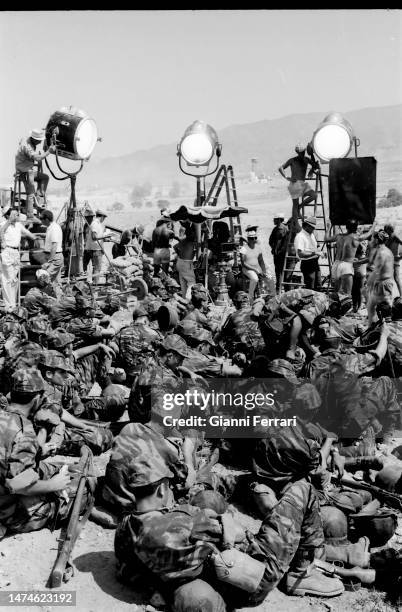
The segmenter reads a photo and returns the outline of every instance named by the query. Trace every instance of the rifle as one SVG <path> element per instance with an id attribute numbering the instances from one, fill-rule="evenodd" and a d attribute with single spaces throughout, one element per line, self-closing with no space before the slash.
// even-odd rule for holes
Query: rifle
<path id="1" fill-rule="evenodd" d="M 378 498 L 381 502 L 392 508 L 402 511 L 402 495 L 388 491 L 376 486 L 362 481 L 358 481 L 352 478 L 348 478 L 347 476 L 343 476 L 340 481 L 341 484 L 347 487 L 354 489 L 361 490 L 365 490 L 371 493 L 374 497 Z"/>
<path id="2" fill-rule="evenodd" d="M 83 496 L 88 478 L 88 471 L 92 464 L 92 454 L 89 448 L 84 445 L 81 449 L 80 460 L 77 467 L 81 474 L 75 498 L 72 507 L 69 521 L 64 536 L 60 540 L 62 543 L 59 549 L 57 557 L 49 579 L 50 588 L 55 588 L 60 587 L 63 580 L 67 582 L 69 578 L 66 569 L 76 541 L 91 512 L 94 502 L 94 496 L 91 490 L 89 502 L 84 512 L 80 517 L 80 510 Z"/>

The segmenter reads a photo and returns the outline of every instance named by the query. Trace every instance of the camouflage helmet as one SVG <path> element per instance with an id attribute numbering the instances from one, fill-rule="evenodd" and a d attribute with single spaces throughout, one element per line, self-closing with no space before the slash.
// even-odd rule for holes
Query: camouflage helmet
<path id="1" fill-rule="evenodd" d="M 74 341 L 74 335 L 70 334 L 71 333 L 66 332 L 64 328 L 57 328 L 50 332 L 48 336 L 48 345 L 49 349 L 53 349 L 58 350 L 56 349 L 62 348 Z"/>
<path id="2" fill-rule="evenodd" d="M 322 506 L 320 510 L 323 526 L 324 537 L 327 544 L 339 545 L 347 543 L 348 525 L 347 518 L 343 511 L 333 506 Z"/>
<path id="3" fill-rule="evenodd" d="M 148 315 L 151 320 L 155 320 L 157 318 L 157 314 L 162 303 L 161 301 L 157 299 L 153 299 L 144 304 L 140 304 L 146 311 Z"/>
<path id="4" fill-rule="evenodd" d="M 16 370 L 11 377 L 11 390 L 16 392 L 39 393 L 45 389 L 45 384 L 40 371 L 36 368 L 21 369 Z"/>
<path id="5" fill-rule="evenodd" d="M 133 440 L 130 450 L 132 457 L 130 462 L 129 483 L 130 487 L 143 487 L 157 482 L 164 478 L 173 478 L 173 474 L 159 453 L 152 448 L 144 449 Z"/>
<path id="6" fill-rule="evenodd" d="M 167 351 L 174 351 L 184 357 L 187 357 L 189 354 L 188 348 L 185 342 L 179 335 L 175 334 L 168 334 L 164 339 L 160 345 Z"/>
<path id="7" fill-rule="evenodd" d="M 206 297 L 207 295 L 207 291 L 204 285 L 200 283 L 195 283 L 191 288 L 191 297 L 200 298 Z"/>
<path id="8" fill-rule="evenodd" d="M 46 368 L 62 370 L 74 374 L 75 370 L 70 361 L 57 351 L 53 350 L 45 350 L 41 355 L 39 363 Z"/>
<path id="9" fill-rule="evenodd" d="M 11 314 L 18 319 L 24 321 L 28 320 L 28 312 L 26 308 L 21 306 L 18 306 L 12 310 Z"/>
<path id="10" fill-rule="evenodd" d="M 51 330 L 51 326 L 49 321 L 46 315 L 38 315 L 27 320 L 26 327 L 27 332 L 38 334 L 48 334 Z"/>
<path id="11" fill-rule="evenodd" d="M 271 361 L 267 364 L 267 368 L 268 372 L 273 374 L 279 377 L 285 378 L 290 381 L 296 383 L 298 382 L 293 365 L 285 359 L 278 358 Z"/>
<path id="12" fill-rule="evenodd" d="M 217 346 L 213 340 L 211 332 L 199 326 L 194 320 L 190 319 L 184 319 L 179 323 L 178 328 L 179 333 L 185 338 L 191 339 L 194 342 L 200 343 L 203 342 L 208 342 L 212 346 Z"/>
<path id="13" fill-rule="evenodd" d="M 150 286 L 151 290 L 157 288 L 164 288 L 164 284 L 161 279 L 157 277 L 153 277 Z"/>
<path id="14" fill-rule="evenodd" d="M 139 317 L 144 316 L 149 316 L 149 312 L 141 305 L 137 305 L 134 309 L 132 315 L 133 320 L 135 320 Z"/>
<path id="15" fill-rule="evenodd" d="M 168 277 L 165 282 L 165 286 L 168 288 L 180 289 L 180 285 L 179 284 L 174 278 L 170 277 Z"/>
<path id="16" fill-rule="evenodd" d="M 295 394 L 294 401 L 305 410 L 315 411 L 320 407 L 321 403 L 321 398 L 319 393 L 314 385 L 310 383 L 306 382 L 298 387 Z"/>
<path id="17" fill-rule="evenodd" d="M 109 306 L 110 307 L 119 309 L 121 304 L 120 296 L 118 294 L 110 293 L 106 296 L 105 301 L 105 306 Z"/>

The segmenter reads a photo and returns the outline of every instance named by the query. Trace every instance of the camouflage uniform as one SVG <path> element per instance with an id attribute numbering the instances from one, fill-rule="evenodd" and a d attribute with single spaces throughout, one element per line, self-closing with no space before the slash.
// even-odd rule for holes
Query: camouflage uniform
<path id="1" fill-rule="evenodd" d="M 149 355 L 155 351 L 155 346 L 162 340 L 162 336 L 156 331 L 147 325 L 133 322 L 130 326 L 125 327 L 116 335 L 115 340 L 119 348 L 119 356 L 117 362 L 126 372 L 129 377 L 133 378 L 139 371 Z"/>
<path id="2" fill-rule="evenodd" d="M 166 438 L 151 422 L 146 424 L 138 423 L 130 423 L 124 427 L 113 443 L 111 454 L 106 470 L 102 495 L 104 500 L 113 507 L 114 511 L 120 514 L 135 511 L 135 487 L 130 486 L 136 476 L 139 457 L 147 455 L 151 457 L 158 455 L 171 472 L 176 484 L 184 484 L 188 472 L 181 449 L 181 443 L 180 439 Z"/>
<path id="3" fill-rule="evenodd" d="M 281 305 L 283 305 L 301 317 L 303 322 L 310 327 L 313 323 L 316 317 L 323 314 L 328 310 L 329 304 L 329 299 L 326 294 L 309 289 L 303 288 L 297 288 L 285 292 L 279 297 L 272 298 L 267 302 L 265 310 L 268 313 L 277 313 L 282 319 L 281 310 Z M 285 318 L 289 317 L 288 313 L 284 313 Z"/>
<path id="4" fill-rule="evenodd" d="M 73 387 L 66 382 L 62 388 L 45 381 L 45 393 L 39 409 L 33 417 L 36 427 L 45 427 L 52 439 L 61 442 L 57 452 L 61 454 L 79 456 L 82 445 L 87 445 L 96 456 L 110 448 L 113 440 L 112 434 L 110 430 L 94 426 L 86 429 L 81 429 L 70 425 L 66 426 L 61 422 L 63 411 L 67 405 L 72 413 L 74 404 L 81 401 Z M 43 367 L 51 369 L 62 369 L 74 375 L 74 369 L 69 361 L 56 351 L 47 351 L 42 358 Z M 63 439 L 59 440 L 62 432 Z"/>
<path id="5" fill-rule="evenodd" d="M 45 349 L 41 345 L 36 342 L 23 339 L 18 336 L 13 336 L 4 344 L 4 367 L 1 373 L 2 391 L 6 393 L 9 391 L 13 372 L 20 368 L 24 368 L 37 367 Z"/>
<path id="6" fill-rule="evenodd" d="M 250 357 L 265 352 L 265 343 L 261 334 L 258 322 L 252 318 L 252 308 L 247 305 L 229 315 L 222 328 L 220 335 L 231 354 L 239 350 L 243 351 Z"/>
<path id="7" fill-rule="evenodd" d="M 163 402 L 163 398 L 166 393 L 179 393 L 183 378 L 180 372 L 175 372 L 164 364 L 159 357 L 150 357 L 142 367 L 132 387 L 129 399 L 128 410 L 131 421 L 135 422 L 146 423 L 150 420 L 151 410 L 160 414 L 166 414 L 162 406 Z M 169 334 L 160 345 L 167 350 L 171 350 L 179 354 L 184 358 L 188 356 L 188 349 L 183 339 L 175 334 Z"/>
<path id="8" fill-rule="evenodd" d="M 74 349 L 87 344 L 92 344 L 102 339 L 102 334 L 103 328 L 95 322 L 95 320 L 91 317 L 81 316 L 72 318 L 66 325 L 65 328 L 67 332 L 73 335 L 75 339 L 73 343 Z"/>
<path id="9" fill-rule="evenodd" d="M 399 410 L 394 381 L 385 375 L 375 379 L 366 381 L 365 376 L 373 371 L 378 365 L 378 355 L 372 352 L 360 354 L 352 349 L 341 351 L 333 349 L 328 349 L 311 361 L 307 368 L 307 374 L 315 385 L 320 393 L 323 403 L 321 412 L 328 426 L 336 428 L 342 437 L 356 439 L 367 427 L 373 418 L 379 418 L 383 427 L 384 433 L 392 430 L 397 423 Z"/>
<path id="10" fill-rule="evenodd" d="M 257 592 L 250 594 L 218 581 L 207 567 L 212 544 L 221 549 L 223 545 L 223 530 L 218 515 L 213 518 L 205 510 L 184 504 L 143 513 L 132 513 L 123 517 L 116 531 L 114 543 L 120 577 L 128 582 L 138 571 L 142 573 L 145 567 L 152 578 L 152 584 L 157 586 L 171 602 L 174 610 L 212 610 L 216 612 L 225 610 L 225 598 L 237 607 L 260 604 L 269 592 L 275 588 L 285 573 L 295 565 L 297 559 L 305 556 L 312 557 L 317 549 L 322 548 L 324 541 L 318 503 L 313 487 L 305 480 L 300 480 L 289 485 L 279 501 L 265 518 L 257 535 L 238 545 L 245 552 L 264 563 L 266 568 Z M 167 477 L 166 467 L 157 457 L 154 461 L 147 457 L 137 465 L 136 473 L 142 476 L 133 478 L 133 486 L 143 486 Z"/>
<path id="11" fill-rule="evenodd" d="M 39 287 L 32 287 L 23 298 L 23 303 L 28 312 L 29 316 L 35 316 L 39 314 L 49 314 L 52 308 L 56 303 L 56 297 L 53 291 L 53 296 L 50 289 L 43 289 Z"/>
<path id="12" fill-rule="evenodd" d="M 0 410 L 0 539 L 5 533 L 28 532 L 40 529 L 47 525 L 51 525 L 56 519 L 61 520 L 66 518 L 73 502 L 67 503 L 56 493 L 28 496 L 18 494 L 21 490 L 40 480 L 47 480 L 59 471 L 60 465 L 39 461 L 39 445 L 31 421 L 18 412 L 18 408 L 12 404 L 7 410 Z M 38 370 L 32 369 L 17 370 L 12 377 L 12 390 L 22 392 L 34 393 L 43 390 L 44 382 Z M 78 485 L 78 480 L 69 484 L 69 495 L 73 497 Z"/>

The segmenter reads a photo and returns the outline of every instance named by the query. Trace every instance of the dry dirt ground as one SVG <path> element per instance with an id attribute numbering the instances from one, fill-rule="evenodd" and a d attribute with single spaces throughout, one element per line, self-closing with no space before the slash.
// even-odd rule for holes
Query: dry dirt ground
<path id="1" fill-rule="evenodd" d="M 55 591 L 76 591 L 76 609 L 81 612 L 118 612 L 126 610 L 132 612 L 143 612 L 164 609 L 156 599 L 153 606 L 149 604 L 152 599 L 152 592 L 135 592 L 130 588 L 118 582 L 115 576 L 115 561 L 113 549 L 114 530 L 108 530 L 88 521 L 75 546 L 72 557 L 76 572 L 69 582 Z M 47 529 L 38 532 L 19 535 L 4 539 L 0 544 L 0 590 L 35 590 L 48 591 L 46 583 L 56 558 L 59 530 L 52 533 Z M 399 603 L 395 603 L 395 594 L 392 600 L 387 594 L 371 589 L 363 588 L 356 592 L 345 592 L 342 596 L 328 600 L 306 597 L 290 597 L 275 589 L 260 607 L 246 609 L 258 612 L 352 612 L 402 612 L 402 593 Z M 260 521 L 247 515 L 238 507 L 231 506 L 235 517 L 247 528 L 255 533 L 258 529 Z M 53 610 L 68 611 L 72 607 L 60 606 L 41 605 L 36 606 L 20 606 L 12 609 L 20 609 L 26 612 L 35 611 L 39 608 L 46 612 Z M 387 546 L 402 549 L 402 516 L 400 514 L 398 530 Z M 98 476 L 103 473 L 108 457 L 107 453 L 95 459 Z"/>

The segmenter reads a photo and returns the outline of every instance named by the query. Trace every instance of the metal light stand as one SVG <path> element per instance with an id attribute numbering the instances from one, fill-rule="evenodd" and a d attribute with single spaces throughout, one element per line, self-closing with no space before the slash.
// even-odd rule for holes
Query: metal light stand
<path id="1" fill-rule="evenodd" d="M 183 168 L 182 161 L 182 155 L 178 146 L 177 154 L 179 158 L 179 168 L 186 175 L 195 177 L 197 182 L 196 185 L 196 207 L 200 207 L 204 204 L 205 198 L 205 177 L 213 174 L 217 171 L 219 164 L 219 160 L 221 153 L 220 147 L 217 147 L 215 151 L 216 157 L 216 164 L 214 169 L 203 174 L 198 175 L 187 171 Z M 200 257 L 202 252 L 201 229 L 202 224 L 196 224 L 197 248 L 197 261 Z M 208 245 L 206 241 L 204 252 L 205 262 L 205 278 L 204 283 L 206 290 L 208 287 Z M 203 179 L 203 190 L 201 186 L 201 179 Z M 206 169 L 208 170 L 208 165 Z"/>
<path id="2" fill-rule="evenodd" d="M 84 161 L 81 159 L 80 166 L 76 172 L 67 172 L 60 165 L 57 147 L 55 153 L 57 167 L 64 177 L 57 177 L 51 169 L 46 158 L 45 159 L 46 165 L 53 178 L 60 181 L 70 179 L 70 199 L 66 211 L 66 226 L 63 235 L 63 253 L 69 252 L 69 257 L 67 271 L 67 276 L 69 281 L 71 275 L 76 276 L 82 274 L 83 254 L 78 253 L 80 250 L 79 239 L 77 235 L 78 223 L 76 196 L 76 177 L 82 170 Z M 55 134 L 53 140 L 55 140 Z"/>

